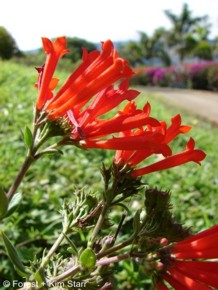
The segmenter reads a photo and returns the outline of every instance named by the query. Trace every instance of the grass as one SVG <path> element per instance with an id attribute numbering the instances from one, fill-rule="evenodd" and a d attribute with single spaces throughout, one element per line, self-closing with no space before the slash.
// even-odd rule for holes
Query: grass
<path id="1" fill-rule="evenodd" d="M 26 261 L 30 259 L 48 244 L 52 242 L 59 228 L 57 224 L 58 216 L 57 212 L 64 198 L 72 195 L 75 187 L 81 188 L 85 186 L 95 192 L 101 191 L 102 183 L 99 168 L 102 162 L 110 164 L 112 160 L 113 152 L 96 150 L 89 150 L 83 151 L 77 148 L 68 147 L 64 149 L 64 155 L 60 158 L 59 156 L 45 157 L 33 165 L 26 176 L 24 181 L 19 189 L 25 196 L 18 210 L 11 218 L 7 219 L 4 226 L 8 235 L 16 244 L 20 245 L 20 253 Z M 197 146 L 207 153 L 207 157 L 200 168 L 197 164 L 187 164 L 177 168 L 151 174 L 143 179 L 151 186 L 171 191 L 173 208 L 176 219 L 188 226 L 192 226 L 194 233 L 218 222 L 218 197 L 217 193 L 218 177 L 218 153 L 217 149 L 218 139 L 218 129 L 213 127 L 210 123 L 200 119 L 168 104 L 163 102 L 160 97 L 150 94 L 142 93 L 137 100 L 139 106 L 143 106 L 148 100 L 152 106 L 152 115 L 161 120 L 166 120 L 169 125 L 171 117 L 178 113 L 182 113 L 183 123 L 193 125 L 192 131 L 185 136 L 181 136 L 173 143 L 173 150 L 177 151 L 184 147 L 190 136 L 195 138 Z M 1 158 L 0 177 L 0 185 L 7 190 L 21 165 L 25 154 L 25 148 L 23 144 L 20 130 L 26 125 L 31 126 L 33 109 L 37 93 L 33 86 L 37 76 L 36 71 L 32 68 L 7 62 L 0 62 L 0 154 Z M 9 275 L 16 277 L 12 267 L 5 258 L 0 267 L 0 281 L 6 279 Z M 122 272 L 124 282 L 129 269 Z M 30 241 L 26 246 L 21 246 L 24 241 Z M 4 251 L 0 249 L 0 254 L 5 255 Z M 138 281 L 137 277 L 131 279 Z M 62 71 L 61 76 L 66 76 Z"/>

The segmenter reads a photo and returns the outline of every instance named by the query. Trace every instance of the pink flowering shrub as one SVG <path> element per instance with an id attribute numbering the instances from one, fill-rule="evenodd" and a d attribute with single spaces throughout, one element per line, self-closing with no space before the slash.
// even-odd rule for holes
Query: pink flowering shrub
<path id="1" fill-rule="evenodd" d="M 218 91 L 218 63 L 214 62 L 202 62 L 204 63 L 189 64 L 185 64 L 181 66 L 161 67 L 153 67 L 145 68 L 144 71 L 141 68 L 133 79 L 132 85 L 133 84 L 152 86 L 168 87 L 183 88 L 187 88 Z"/>

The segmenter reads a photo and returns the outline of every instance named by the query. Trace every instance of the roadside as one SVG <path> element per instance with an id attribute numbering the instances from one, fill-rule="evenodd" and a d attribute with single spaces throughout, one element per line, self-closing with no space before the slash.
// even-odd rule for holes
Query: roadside
<path id="1" fill-rule="evenodd" d="M 170 101 L 171 104 L 182 108 L 189 112 L 204 118 L 210 121 L 217 126 L 218 124 L 218 92 L 200 91 L 196 90 L 178 89 L 158 87 L 154 87 L 140 86 L 140 90 L 144 92 L 153 93 L 157 95 L 167 101 Z"/>

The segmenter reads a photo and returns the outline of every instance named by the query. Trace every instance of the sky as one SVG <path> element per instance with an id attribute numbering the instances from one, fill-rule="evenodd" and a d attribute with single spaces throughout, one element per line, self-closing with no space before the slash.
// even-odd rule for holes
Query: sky
<path id="1" fill-rule="evenodd" d="M 120 41 L 135 40 L 139 39 L 139 30 L 151 35 L 155 29 L 160 27 L 171 28 L 170 22 L 163 12 L 166 8 L 179 15 L 185 1 L 187 3 L 194 16 L 199 16 L 208 15 L 210 23 L 212 24 L 210 38 L 218 36 L 218 0 L 188 0 L 184 1 L 180 0 L 86 0 L 20 0 L 2 0 L 0 7 L 0 26 L 5 27 L 15 40 L 19 48 L 24 51 L 35 49 L 41 47 L 41 37 L 55 38 L 59 36 L 76 37 L 82 38 L 92 42 L 99 43 L 108 39 L 115 41 Z"/>

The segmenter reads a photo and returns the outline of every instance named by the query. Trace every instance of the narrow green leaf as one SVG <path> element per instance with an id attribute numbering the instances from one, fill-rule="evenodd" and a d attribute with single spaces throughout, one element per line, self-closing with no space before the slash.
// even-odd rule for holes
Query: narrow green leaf
<path id="1" fill-rule="evenodd" d="M 30 273 L 23 264 L 17 252 L 15 247 L 13 245 L 9 239 L 6 235 L 5 233 L 1 232 L 1 234 L 4 244 L 5 247 L 8 255 L 11 261 L 14 266 L 14 267 L 18 274 L 22 276 L 22 277 L 25 276 L 25 277 L 30 275 Z"/>
<path id="2" fill-rule="evenodd" d="M 24 140 L 25 143 L 28 148 L 31 149 L 33 145 L 34 141 L 32 133 L 28 126 L 25 126 L 23 134 Z"/>
<path id="3" fill-rule="evenodd" d="M 7 213 L 9 201 L 6 194 L 2 188 L 0 186 L 0 217 L 6 216 L 4 215 Z"/>
<path id="4" fill-rule="evenodd" d="M 71 253 L 77 256 L 78 256 L 78 251 L 75 245 L 71 239 L 70 241 L 70 238 L 66 235 L 64 233 L 65 238 L 70 246 L 67 250 Z"/>
<path id="5" fill-rule="evenodd" d="M 46 279 L 45 275 L 44 270 L 43 268 L 39 268 L 35 274 L 34 273 L 34 278 L 38 283 L 38 287 L 43 287 L 41 286 L 46 285 Z"/>
<path id="6" fill-rule="evenodd" d="M 80 262 L 82 267 L 88 269 L 89 269 L 95 266 L 96 262 L 96 256 L 92 249 L 88 248 L 87 248 L 81 253 L 80 258 Z"/>
<path id="7" fill-rule="evenodd" d="M 20 193 L 16 193 L 11 200 L 8 206 L 8 209 L 6 215 L 3 217 L 7 217 L 13 214 L 17 209 L 22 199 L 22 194 Z"/>

